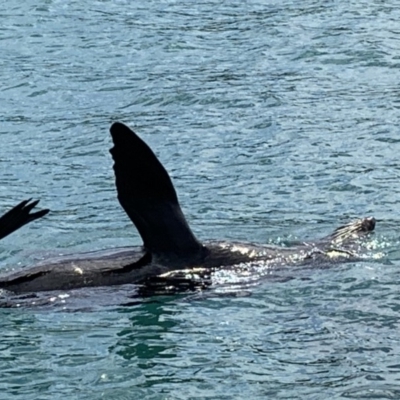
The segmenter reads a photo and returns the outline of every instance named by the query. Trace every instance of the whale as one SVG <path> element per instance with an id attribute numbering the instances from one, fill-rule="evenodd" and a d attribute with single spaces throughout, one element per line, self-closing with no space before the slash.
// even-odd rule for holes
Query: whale
<path id="1" fill-rule="evenodd" d="M 45 209 L 33 212 L 30 212 L 35 208 L 39 202 L 39 200 L 32 201 L 32 199 L 28 199 L 21 202 L 8 211 L 0 217 L 0 240 L 9 235 L 23 226 L 48 214 L 49 209 Z"/>
<path id="2" fill-rule="evenodd" d="M 364 241 L 374 230 L 376 220 L 372 217 L 361 218 L 339 227 L 329 235 L 319 239 L 296 243 L 290 246 L 256 244 L 237 241 L 213 240 L 199 240 L 192 231 L 181 209 L 176 191 L 167 171 L 150 147 L 133 131 L 126 125 L 120 122 L 114 122 L 110 129 L 113 146 L 110 151 L 112 157 L 118 201 L 137 230 L 143 242 L 143 246 L 138 246 L 99 252 L 90 252 L 43 261 L 39 264 L 0 276 L 0 289 L 19 294 L 24 293 L 131 284 L 144 285 L 154 279 L 169 280 L 183 275 L 189 276 L 195 271 L 207 276 L 214 271 L 222 269 L 234 273 L 236 269 L 267 270 L 277 268 L 292 268 L 296 266 L 321 266 L 364 259 Z"/>

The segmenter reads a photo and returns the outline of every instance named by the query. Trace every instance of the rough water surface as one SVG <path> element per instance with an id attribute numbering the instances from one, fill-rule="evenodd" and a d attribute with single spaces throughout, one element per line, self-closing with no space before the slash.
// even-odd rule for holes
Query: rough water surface
<path id="1" fill-rule="evenodd" d="M 130 285 L 117 289 L 104 288 L 55 294 L 50 306 L 0 309 L 0 399 L 243 399 L 327 399 L 396 399 L 400 397 L 399 281 L 400 119 L 400 9 L 395 1 L 207 1 L 195 2 L 169 1 L 14 1 L 0 1 L 0 169 L 0 213 L 25 198 L 38 198 L 52 213 L 0 242 L 0 271 L 14 270 L 49 256 L 140 244 L 140 239 L 116 200 L 108 130 L 111 121 L 120 120 L 130 125 L 155 151 L 172 176 L 184 210 L 194 231 L 200 238 L 230 239 L 276 244 L 321 237 L 353 218 L 372 215 L 377 219 L 373 250 L 385 253 L 385 258 L 315 270 L 294 268 L 284 276 L 252 285 L 232 285 L 184 295 L 133 297 Z"/>

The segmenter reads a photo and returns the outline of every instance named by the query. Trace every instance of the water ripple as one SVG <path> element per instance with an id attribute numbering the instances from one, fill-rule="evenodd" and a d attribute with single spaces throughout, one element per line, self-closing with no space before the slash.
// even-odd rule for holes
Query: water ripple
<path id="1" fill-rule="evenodd" d="M 377 219 L 376 247 L 387 254 L 384 259 L 317 271 L 294 270 L 285 280 L 274 280 L 235 292 L 212 291 L 184 295 L 130 299 L 130 289 L 80 294 L 77 306 L 63 311 L 62 297 L 54 307 L 2 310 L 0 349 L 0 398 L 30 399 L 43 398 L 195 399 L 268 398 L 399 398 L 398 284 L 399 242 L 398 226 L 400 117 L 398 84 L 400 51 L 399 9 L 395 1 L 280 1 L 216 2 L 150 1 L 142 4 L 126 1 L 53 1 L 1 2 L 0 121 L 1 211 L 25 198 L 38 197 L 53 213 L 0 243 L 2 269 L 14 269 L 51 254 L 138 244 L 141 240 L 117 203 L 108 148 L 112 146 L 107 130 L 111 121 L 120 120 L 130 124 L 153 148 L 172 175 L 187 217 L 198 237 L 280 243 L 321 236 L 354 217 L 373 214 Z"/>

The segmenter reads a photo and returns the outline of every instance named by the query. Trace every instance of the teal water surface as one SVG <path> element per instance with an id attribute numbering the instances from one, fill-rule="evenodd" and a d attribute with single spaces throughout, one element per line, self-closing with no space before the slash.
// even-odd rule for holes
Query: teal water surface
<path id="1" fill-rule="evenodd" d="M 382 259 L 336 266 L 331 269 L 291 271 L 286 278 L 228 292 L 213 290 L 198 294 L 136 298 L 127 303 L 129 288 L 73 292 L 57 300 L 58 307 L 6 309 L 0 310 L 0 399 L 290 399 L 364 398 L 395 399 L 400 397 L 399 283 L 400 117 L 400 10 L 396 1 L 246 1 L 148 1 L 143 3 L 123 1 L 11 1 L 0 4 L 0 123 L 0 212 L 28 197 L 38 198 L 52 213 L 0 242 L 1 271 L 15 270 L 52 255 L 140 244 L 140 238 L 116 200 L 108 130 L 112 121 L 123 121 L 136 130 L 152 147 L 172 175 L 183 209 L 196 235 L 204 239 L 238 239 L 252 242 L 275 243 L 315 238 L 356 217 L 372 215 L 378 218 L 373 251 L 385 253 Z"/>

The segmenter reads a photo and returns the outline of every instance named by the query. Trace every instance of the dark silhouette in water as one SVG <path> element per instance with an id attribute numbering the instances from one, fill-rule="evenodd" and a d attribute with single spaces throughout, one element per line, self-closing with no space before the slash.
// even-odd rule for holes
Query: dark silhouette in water
<path id="1" fill-rule="evenodd" d="M 47 214 L 50 211 L 47 209 L 42 210 L 31 213 L 31 211 L 39 202 L 39 200 L 30 203 L 31 199 L 21 202 L 10 210 L 0 217 L 0 239 L 2 239 L 24 225 L 30 222 L 40 218 Z"/>
<path id="2" fill-rule="evenodd" d="M 176 193 L 168 173 L 152 151 L 135 133 L 122 123 L 114 123 L 110 130 L 114 145 L 110 151 L 114 160 L 114 167 L 118 197 L 121 205 L 139 232 L 143 240 L 143 247 L 114 251 L 107 254 L 91 253 L 81 254 L 74 257 L 64 258 L 26 269 L 0 278 L 0 288 L 17 293 L 73 289 L 73 288 L 116 285 L 131 283 L 144 283 L 155 279 L 159 282 L 177 279 L 179 281 L 184 271 L 199 272 L 209 276 L 213 270 L 220 268 L 243 271 L 249 268 L 253 271 L 296 265 L 321 265 L 360 259 L 362 248 L 359 240 L 375 228 L 375 220 L 371 218 L 364 218 L 339 228 L 330 235 L 317 241 L 304 243 L 289 247 L 257 245 L 235 242 L 216 241 L 200 242 L 192 232 L 181 210 Z"/>

